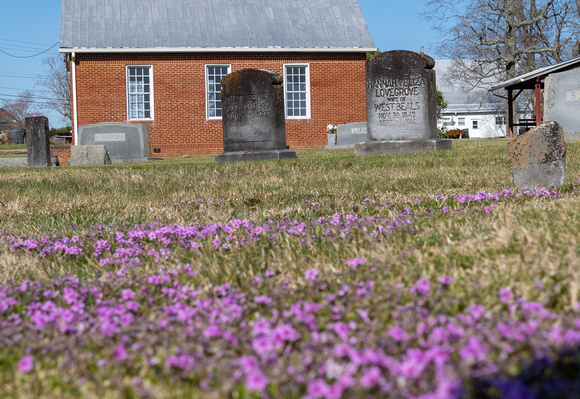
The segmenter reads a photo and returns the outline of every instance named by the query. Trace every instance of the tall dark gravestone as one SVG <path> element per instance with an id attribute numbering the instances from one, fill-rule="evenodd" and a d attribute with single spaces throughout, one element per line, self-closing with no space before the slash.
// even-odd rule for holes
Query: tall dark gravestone
<path id="1" fill-rule="evenodd" d="M 52 165 L 50 153 L 49 132 L 49 125 L 48 118 L 42 116 L 38 117 L 28 117 L 25 119 L 27 143 L 27 159 L 29 167 L 46 167 Z"/>
<path id="2" fill-rule="evenodd" d="M 451 141 L 437 139 L 437 113 L 435 61 L 426 54 L 402 50 L 396 50 L 383 53 L 367 61 L 366 68 L 367 128 L 367 142 L 355 145 L 355 154 L 361 156 L 370 156 L 451 149 Z"/>
<path id="3" fill-rule="evenodd" d="M 221 94 L 224 152 L 215 156 L 216 162 L 296 158 L 295 152 L 287 149 L 286 144 L 283 79 L 281 75 L 271 71 L 250 69 L 233 72 L 224 77 L 221 82 Z"/>

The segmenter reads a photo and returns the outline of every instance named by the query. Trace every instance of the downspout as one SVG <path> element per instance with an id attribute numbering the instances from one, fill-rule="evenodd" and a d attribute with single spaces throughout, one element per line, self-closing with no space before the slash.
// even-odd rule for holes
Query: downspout
<path id="1" fill-rule="evenodd" d="M 73 109 L 73 115 L 74 137 L 74 145 L 78 145 L 78 125 L 77 102 L 77 95 L 76 72 L 76 56 L 75 52 L 71 52 L 71 61 L 72 65 L 71 70 L 72 81 Z"/>

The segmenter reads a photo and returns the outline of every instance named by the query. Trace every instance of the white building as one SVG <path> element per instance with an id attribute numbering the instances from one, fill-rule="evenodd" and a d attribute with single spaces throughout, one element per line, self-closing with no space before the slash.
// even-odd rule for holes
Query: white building
<path id="1" fill-rule="evenodd" d="M 438 128 L 444 127 L 448 130 L 455 129 L 463 129 L 466 133 L 465 138 L 483 138 L 502 137 L 506 136 L 506 122 L 505 118 L 506 100 L 493 95 L 483 88 L 466 91 L 455 82 L 451 74 L 453 60 L 437 60 L 435 66 L 437 87 L 443 94 L 444 100 L 449 104 L 442 112 L 438 122 Z"/>

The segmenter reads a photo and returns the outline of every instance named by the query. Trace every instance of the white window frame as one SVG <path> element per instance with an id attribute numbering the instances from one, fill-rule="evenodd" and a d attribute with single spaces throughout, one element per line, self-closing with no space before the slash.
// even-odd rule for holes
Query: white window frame
<path id="1" fill-rule="evenodd" d="M 285 119 L 311 119 L 311 102 L 310 87 L 311 89 L 310 80 L 310 63 L 290 63 L 283 65 L 284 71 L 284 99 Z M 287 81 L 287 69 L 290 67 L 305 67 L 305 79 L 306 87 L 305 94 L 306 106 L 305 104 L 306 111 L 306 115 L 296 116 L 288 116 L 288 105 L 287 90 L 288 86 Z"/>
<path id="2" fill-rule="evenodd" d="M 127 120 L 135 121 L 144 120 L 154 120 L 154 98 L 153 69 L 153 65 L 126 65 L 126 96 L 127 116 Z M 150 97 L 150 116 L 141 118 L 131 118 L 130 97 L 130 81 L 129 70 L 135 68 L 145 68 L 149 70 L 149 79 L 150 91 L 147 93 Z"/>
<path id="3" fill-rule="evenodd" d="M 465 126 L 466 118 L 464 117 L 458 117 L 458 126 Z"/>
<path id="4" fill-rule="evenodd" d="M 479 121 L 478 119 L 474 119 L 473 121 L 472 119 L 472 129 L 477 130 L 479 129 Z"/>
<path id="5" fill-rule="evenodd" d="M 222 67 L 220 68 L 227 67 L 227 74 L 231 73 L 231 64 L 205 64 L 204 68 L 205 78 L 205 101 L 206 119 L 211 120 L 221 120 L 222 116 L 210 116 L 210 112 L 209 105 L 210 102 L 209 97 L 210 92 L 209 91 L 209 76 L 208 71 L 209 67 Z M 221 97 L 220 99 L 220 105 L 221 103 Z M 223 111 L 222 114 L 223 115 Z"/>

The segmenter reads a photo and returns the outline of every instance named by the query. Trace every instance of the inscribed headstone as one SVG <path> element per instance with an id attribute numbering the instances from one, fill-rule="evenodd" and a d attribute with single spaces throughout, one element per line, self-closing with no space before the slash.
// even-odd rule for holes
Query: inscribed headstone
<path id="1" fill-rule="evenodd" d="M 48 118 L 42 116 L 37 117 L 27 117 L 25 120 L 27 143 L 27 158 L 28 166 L 33 167 L 44 167 L 51 166 L 51 162 L 49 136 L 49 125 Z"/>
<path id="2" fill-rule="evenodd" d="M 345 124 L 337 125 L 337 145 L 353 145 L 367 140 L 367 122 L 356 122 Z"/>
<path id="3" fill-rule="evenodd" d="M 508 142 L 508 151 L 511 161 L 514 184 L 516 188 L 534 188 L 538 186 L 546 187 L 551 186 L 559 187 L 564 185 L 566 169 L 566 146 L 562 127 L 557 122 L 549 121 Z"/>
<path id="4" fill-rule="evenodd" d="M 224 153 L 216 155 L 217 162 L 245 160 L 254 160 L 288 158 L 295 158 L 295 152 L 286 149 L 286 140 L 283 79 L 280 75 L 272 71 L 251 69 L 246 69 L 230 73 L 221 80 L 221 88 Z"/>
<path id="5" fill-rule="evenodd" d="M 119 123 L 111 122 L 79 126 L 79 145 L 105 145 L 111 158 L 147 158 L 151 157 L 151 150 L 149 128 L 147 124 Z"/>
<path id="6" fill-rule="evenodd" d="M 425 54 L 402 50 L 387 51 L 372 58 L 366 64 L 367 73 L 366 78 L 367 112 L 368 140 L 392 140 L 431 139 L 437 137 L 437 130 L 436 79 L 434 67 L 435 61 Z"/>
<path id="7" fill-rule="evenodd" d="M 546 77 L 544 83 L 544 120 L 549 121 L 556 121 L 561 125 L 564 131 L 564 136 L 566 140 L 580 140 L 580 68 L 576 68 L 568 71 L 553 73 Z"/>

